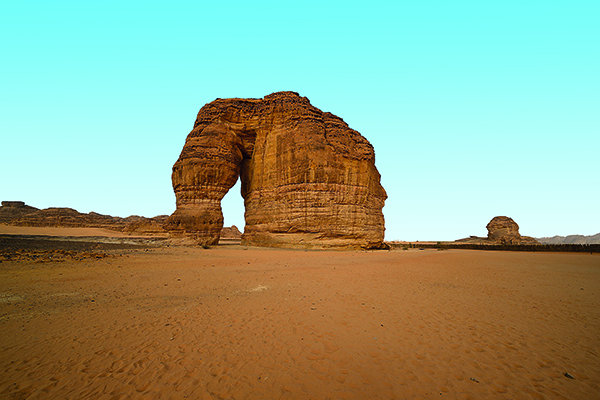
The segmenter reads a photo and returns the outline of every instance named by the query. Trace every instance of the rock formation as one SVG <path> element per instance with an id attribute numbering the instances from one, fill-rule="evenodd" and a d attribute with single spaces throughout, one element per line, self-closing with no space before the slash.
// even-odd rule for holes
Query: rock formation
<path id="1" fill-rule="evenodd" d="M 21 201 L 2 201 L 0 209 L 0 223 L 9 223 L 12 221 L 35 211 L 39 211 L 39 209 L 27 205 Z"/>
<path id="2" fill-rule="evenodd" d="M 521 236 L 519 232 L 519 226 L 513 219 L 505 216 L 496 216 L 487 224 L 488 236 L 484 237 L 471 236 L 468 238 L 456 240 L 457 243 L 499 245 L 521 245 L 540 244 L 536 239 L 526 236 Z"/>
<path id="3" fill-rule="evenodd" d="M 519 239 L 520 237 L 518 224 L 511 218 L 504 216 L 497 216 L 492 219 L 487 225 L 486 227 L 488 231 L 488 236 L 487 236 L 490 241 L 502 241 L 511 242 Z"/>
<path id="4" fill-rule="evenodd" d="M 600 244 L 600 233 L 596 234 L 587 236 L 582 235 L 578 235 L 558 236 L 537 238 L 538 241 L 543 244 Z"/>
<path id="5" fill-rule="evenodd" d="M 260 99 L 218 99 L 202 107 L 197 116 L 193 129 L 188 136 L 180 156 L 173 167 L 172 179 L 177 208 L 167 221 L 164 227 L 172 233 L 195 237 L 200 244 L 217 244 L 223 223 L 220 201 L 240 176 L 242 186 L 241 193 L 245 203 L 245 227 L 241 243 L 255 245 L 285 247 L 358 248 L 383 248 L 384 222 L 382 210 L 387 195 L 380 183 L 380 176 L 375 166 L 375 155 L 372 145 L 356 131 L 352 130 L 342 119 L 330 113 L 323 112 L 310 104 L 309 100 L 293 92 L 277 92 Z"/>
<path id="6" fill-rule="evenodd" d="M 18 209 L 24 208 L 28 208 L 26 207 L 33 208 L 29 206 L 28 206 L 22 201 L 2 201 L 1 203 L 2 207 L 13 208 L 20 208 Z"/>
<path id="7" fill-rule="evenodd" d="M 242 238 L 242 231 L 241 233 L 237 226 L 233 225 L 230 226 L 232 227 L 221 229 L 221 235 L 219 244 L 220 243 L 222 242 L 227 243 L 233 243 L 235 242 L 239 244 L 241 242 Z"/>
<path id="8" fill-rule="evenodd" d="M 539 244 L 539 242 L 533 238 L 525 236 L 521 236 L 519 232 L 519 226 L 513 219 L 505 216 L 496 216 L 487 225 L 486 227 L 488 231 L 488 240 L 492 242 L 503 244 Z"/>
<path id="9" fill-rule="evenodd" d="M 24 202 L 11 202 L 3 201 L 0 210 L 0 223 L 4 223 L 15 226 L 44 227 L 86 227 L 103 228 L 130 233 L 143 234 L 165 234 L 163 226 L 168 216 L 164 215 L 149 218 L 138 216 L 131 216 L 124 218 L 110 216 L 92 212 L 86 214 L 70 208 L 54 207 L 44 209 L 40 209 L 26 205 Z"/>

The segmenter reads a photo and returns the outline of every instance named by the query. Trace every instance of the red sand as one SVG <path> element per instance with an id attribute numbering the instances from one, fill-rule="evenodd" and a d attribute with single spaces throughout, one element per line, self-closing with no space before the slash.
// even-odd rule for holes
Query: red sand
<path id="1" fill-rule="evenodd" d="M 591 399 L 600 397 L 600 254 L 499 252 L 459 250 L 352 252 L 297 251 L 223 246 L 206 250 L 181 247 L 122 252 L 124 256 L 86 262 L 5 262 L 0 264 L 0 399 L 432 399 Z"/>
<path id="2" fill-rule="evenodd" d="M 29 227 L 13 226 L 4 224 L 0 224 L 0 234 L 15 235 L 32 235 L 55 236 L 86 237 L 93 237 L 97 236 L 108 237 L 122 237 L 126 238 L 134 236 L 137 237 L 166 237 L 168 234 L 159 234 L 148 236 L 134 233 L 132 234 L 101 228 L 86 228 L 50 227 Z"/>

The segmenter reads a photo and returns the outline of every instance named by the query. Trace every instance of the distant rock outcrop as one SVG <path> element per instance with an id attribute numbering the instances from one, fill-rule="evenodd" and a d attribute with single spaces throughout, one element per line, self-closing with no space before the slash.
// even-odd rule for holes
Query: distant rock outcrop
<path id="1" fill-rule="evenodd" d="M 222 228 L 219 241 L 219 244 L 241 244 L 242 233 L 234 224 L 230 227 L 226 227 Z"/>
<path id="2" fill-rule="evenodd" d="M 469 238 L 457 240 L 456 242 L 467 243 L 484 244 L 520 245 L 540 244 L 536 239 L 526 236 L 521 236 L 519 232 L 519 226 L 512 218 L 504 216 L 496 216 L 487 225 L 488 234 L 487 238 L 472 236 Z"/>
<path id="3" fill-rule="evenodd" d="M 505 216 L 497 216 L 490 221 L 486 227 L 488 231 L 488 240 L 502 244 L 510 244 L 514 245 L 523 244 L 539 244 L 538 241 L 531 237 L 525 236 L 521 236 L 519 232 L 519 226 L 513 219 Z"/>
<path id="4" fill-rule="evenodd" d="M 172 179 L 177 208 L 165 224 L 165 228 L 175 234 L 195 237 L 200 244 L 217 244 L 223 224 L 221 200 L 240 176 L 242 184 L 241 194 L 244 199 L 246 227 L 242 239 L 243 244 L 285 247 L 359 248 L 384 248 L 384 220 L 382 209 L 387 195 L 380 183 L 380 176 L 375 166 L 375 155 L 372 145 L 359 133 L 351 129 L 342 119 L 330 113 L 323 112 L 310 104 L 309 100 L 293 92 L 279 92 L 257 99 L 217 99 L 201 108 L 179 158 L 173 167 Z"/>
<path id="5" fill-rule="evenodd" d="M 29 206 L 28 206 L 22 201 L 2 201 L 1 203 L 2 207 L 11 208 L 18 208 L 20 209 L 30 207 L 28 208 L 33 208 Z"/>
<path id="6" fill-rule="evenodd" d="M 511 218 L 504 216 L 496 216 L 487 225 L 488 234 L 487 238 L 491 241 L 507 244 L 514 244 L 520 239 L 519 228 L 518 224 Z"/>
<path id="7" fill-rule="evenodd" d="M 40 209 L 26 205 L 24 202 L 11 202 L 3 201 L 0 210 L 0 223 L 4 223 L 15 226 L 44 227 L 85 227 L 102 228 L 125 232 L 140 234 L 152 234 L 165 233 L 163 226 L 168 216 L 164 215 L 149 218 L 138 216 L 130 216 L 126 218 L 115 217 L 91 212 L 86 214 L 70 208 L 59 208 L 55 207 L 44 209 Z"/>
<path id="8" fill-rule="evenodd" d="M 3 201 L 0 210 L 0 223 L 15 226 L 38 227 L 69 227 L 102 228 L 137 235 L 159 235 L 168 233 L 162 228 L 168 217 L 168 215 L 162 215 L 151 218 L 136 216 L 131 216 L 123 218 L 91 212 L 87 214 L 79 212 L 71 208 L 60 208 L 56 207 L 44 209 L 40 209 L 29 206 L 21 201 Z M 242 234 L 234 224 L 232 227 L 222 229 L 220 239 L 227 243 L 240 243 Z"/>
<path id="9" fill-rule="evenodd" d="M 237 241 L 241 241 L 242 236 L 242 232 L 234 225 L 230 226 L 232 227 L 226 227 L 222 228 L 220 236 L 221 241 L 222 240 Z"/>
<path id="10" fill-rule="evenodd" d="M 600 233 L 588 236 L 580 235 L 557 236 L 551 237 L 547 237 L 537 238 L 537 240 L 543 244 L 600 244 Z"/>
<path id="11" fill-rule="evenodd" d="M 21 201 L 2 201 L 0 209 L 0 223 L 8 223 L 23 216 L 35 211 L 39 211 L 39 209 L 27 205 Z"/>

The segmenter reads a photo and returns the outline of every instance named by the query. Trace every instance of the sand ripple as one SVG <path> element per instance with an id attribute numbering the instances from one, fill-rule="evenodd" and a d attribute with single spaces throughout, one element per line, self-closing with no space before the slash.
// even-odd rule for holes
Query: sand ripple
<path id="1" fill-rule="evenodd" d="M 514 253 L 470 251 L 316 252 L 268 250 L 169 248 L 127 253 L 123 257 L 86 262 L 43 263 L 3 263 L 0 272 L 0 351 L 0 399 L 298 399 L 363 399 L 367 398 L 406 399 L 449 398 L 465 399 L 592 399 L 600 392 L 600 260 L 599 255 Z"/>

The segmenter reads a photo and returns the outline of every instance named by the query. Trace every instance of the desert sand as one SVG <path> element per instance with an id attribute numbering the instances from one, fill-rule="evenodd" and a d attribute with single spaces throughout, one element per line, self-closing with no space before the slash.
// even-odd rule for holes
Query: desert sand
<path id="1" fill-rule="evenodd" d="M 95 228 L 83 227 L 79 228 L 61 227 L 35 227 L 15 226 L 4 224 L 0 224 L 0 234 L 17 235 L 36 235 L 58 237 L 62 236 L 69 237 L 115 237 L 128 238 L 132 236 L 132 234 L 101 228 Z M 136 234 L 133 236 L 148 237 L 165 237 L 168 235 L 166 234 L 155 234 L 151 236 L 147 236 Z"/>
<path id="2" fill-rule="evenodd" d="M 8 261 L 0 263 L 0 399 L 543 399 L 591 399 L 600 396 L 600 254 L 503 252 L 466 250 L 308 251 L 219 246 L 208 249 L 170 246 L 106 250 L 107 258 L 60 262 Z"/>

